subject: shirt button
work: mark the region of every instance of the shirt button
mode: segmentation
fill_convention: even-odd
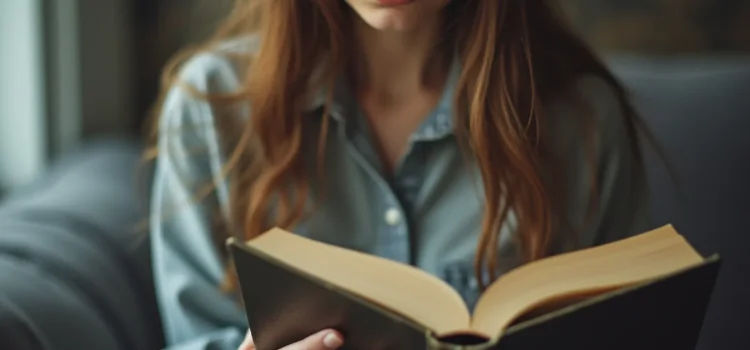
[[[401,221],[401,214],[399,210],[395,208],[390,208],[385,212],[384,219],[387,224],[391,226],[394,226],[398,225]]]

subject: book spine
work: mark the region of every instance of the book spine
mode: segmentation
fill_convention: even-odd
[[[426,334],[426,350],[486,350],[491,349],[493,344],[490,342],[474,345],[466,345],[450,343],[445,342],[435,337],[431,334]]]
[[[427,335],[426,340],[426,350],[464,350],[464,346],[455,344],[451,344],[442,342],[431,335]]]

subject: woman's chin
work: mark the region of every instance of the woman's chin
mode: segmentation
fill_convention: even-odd
[[[390,31],[409,31],[419,27],[422,23],[432,22],[440,17],[441,12],[451,0],[415,0],[411,1],[401,0],[345,0],[349,5],[359,16],[359,17],[371,27],[377,30]]]
[[[382,9],[373,13],[365,15],[363,19],[368,25],[377,30],[386,31],[408,31],[418,26],[418,22],[415,16],[396,10],[388,9]]]

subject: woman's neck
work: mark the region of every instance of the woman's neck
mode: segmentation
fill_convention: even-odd
[[[355,32],[357,40],[360,59],[356,61],[358,65],[354,67],[354,80],[356,87],[360,94],[365,94],[377,100],[382,100],[397,104],[401,100],[407,100],[413,95],[429,90],[435,91],[440,90],[447,74],[448,60],[443,57],[436,55],[441,37],[441,20],[437,17],[434,21],[426,22],[419,27],[404,32],[390,31],[381,31],[371,27],[360,19],[355,22]]]

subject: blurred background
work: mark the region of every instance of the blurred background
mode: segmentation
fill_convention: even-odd
[[[10,314],[26,310],[46,321],[49,314],[82,322],[39,322],[37,331],[61,343],[67,334],[112,332],[111,339],[129,339],[127,349],[155,349],[163,339],[153,298],[147,245],[132,241],[134,223],[144,221],[143,200],[133,178],[142,150],[139,144],[148,111],[156,98],[162,66],[181,48],[205,40],[235,0],[0,0],[0,345],[4,335],[26,334],[19,331],[3,332]],[[672,223],[703,254],[721,253],[725,260],[701,337],[700,350],[750,350],[750,236],[746,234],[750,209],[750,144],[747,137],[750,122],[750,0],[558,0],[575,28],[604,57],[606,62],[633,93],[634,104],[662,146],[685,192],[676,196],[673,179],[645,151],[652,196],[651,206],[655,224]],[[119,139],[127,142],[102,143],[92,141]],[[127,298],[143,308],[127,307]],[[77,345],[62,348],[103,348]],[[25,328],[31,318],[20,317]]]
[[[85,140],[111,134],[134,135],[140,132],[145,114],[156,95],[160,70],[167,59],[183,46],[198,42],[207,36],[231,5],[232,0],[2,0],[0,5],[0,82],[0,189],[19,185],[31,180],[40,173],[48,162]],[[676,55],[720,55],[750,52],[750,0],[566,0],[561,2],[576,29],[600,52]]]

